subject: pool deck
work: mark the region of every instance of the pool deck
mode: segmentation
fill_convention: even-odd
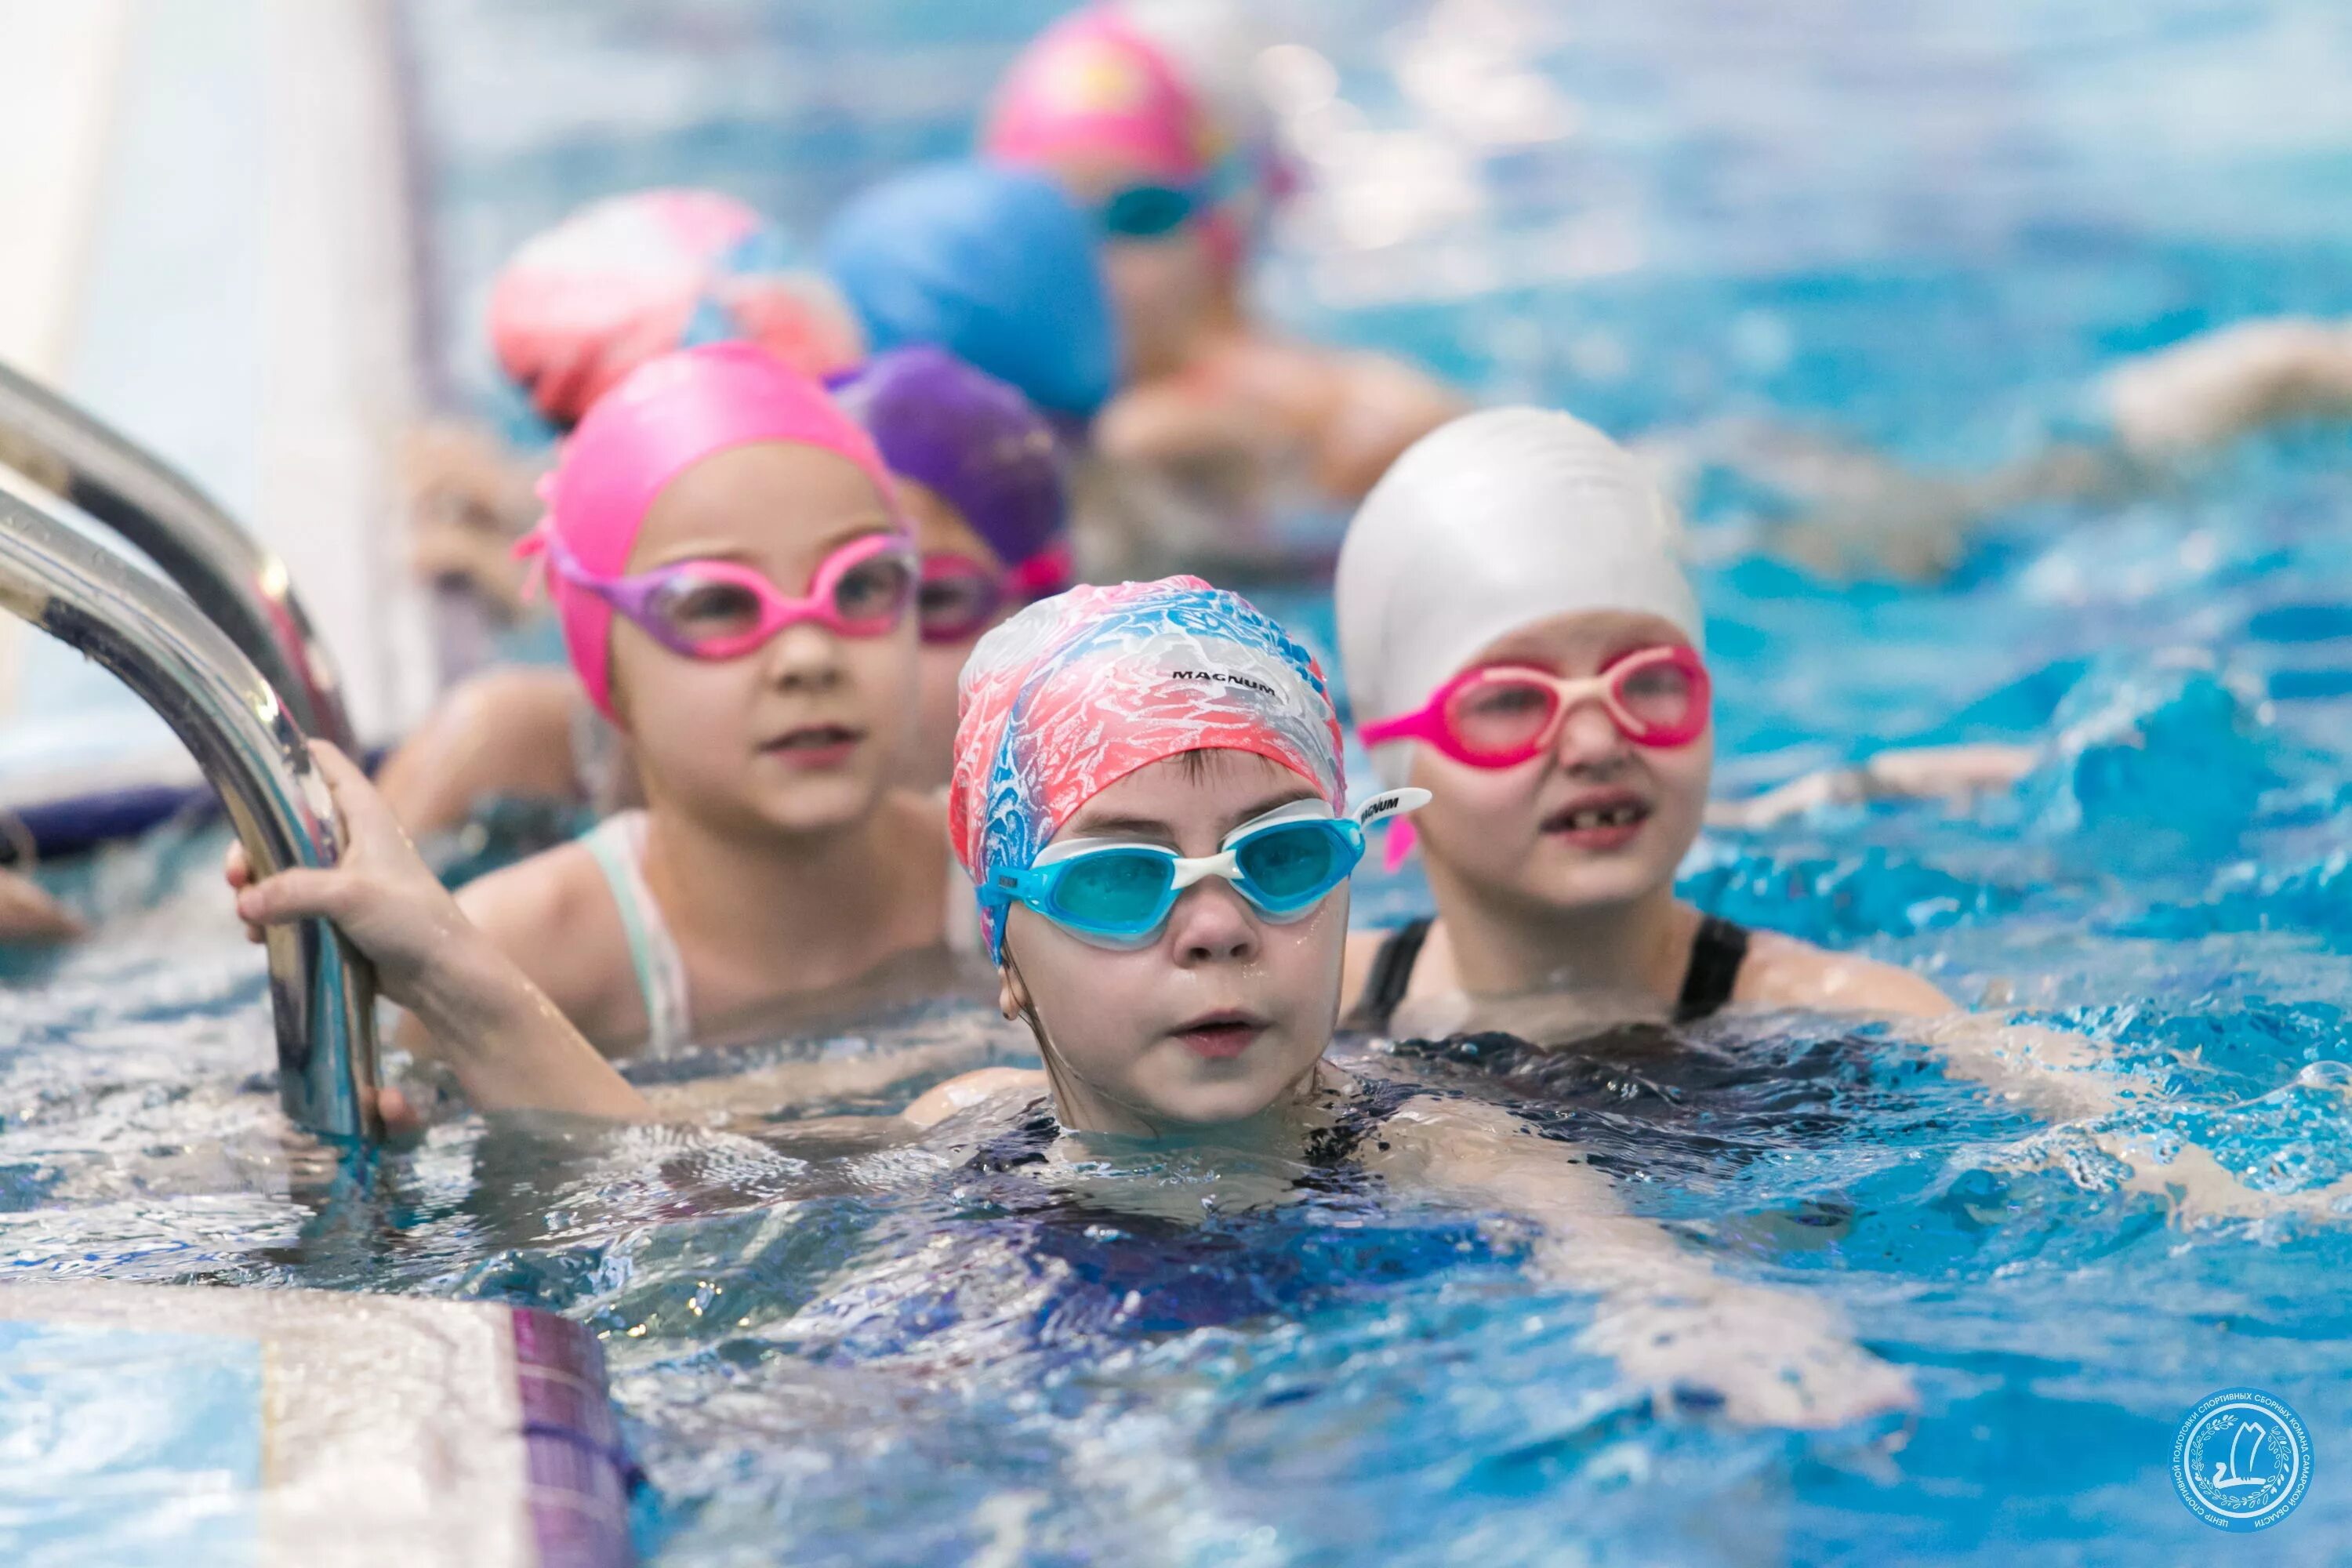
[[[627,1479],[595,1341],[578,1326],[530,1309],[338,1292],[12,1279],[0,1285],[0,1374],[10,1393],[0,1437],[13,1462],[0,1490],[0,1537],[38,1561],[220,1563],[263,1568],[617,1568],[635,1560],[627,1531]]]

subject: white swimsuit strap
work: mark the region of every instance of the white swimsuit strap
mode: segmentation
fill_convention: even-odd
[[[647,1022],[647,1036],[643,1054],[653,1058],[672,1055],[688,1047],[693,1039],[690,1001],[683,960],[660,910],[644,879],[642,865],[647,822],[644,810],[617,812],[599,824],[581,839],[604,877],[622,922]]]

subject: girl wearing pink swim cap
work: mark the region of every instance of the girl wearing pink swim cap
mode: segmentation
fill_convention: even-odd
[[[733,343],[685,350],[640,366],[588,411],[542,490],[548,511],[523,548],[541,563],[579,685],[628,742],[646,803],[567,844],[467,886],[462,907],[599,1047],[613,1052],[675,1051],[782,997],[853,979],[894,954],[940,944],[946,928],[948,867],[935,805],[894,787],[915,698],[920,562],[890,478],[870,438],[816,384],[753,346]]]
[[[1329,542],[1282,538],[1282,519],[1358,500],[1402,447],[1459,409],[1459,399],[1419,372],[1379,354],[1339,353],[1270,335],[1252,321],[1244,292],[1247,255],[1289,182],[1252,73],[1262,41],[1243,5],[1213,0],[1104,0],[1063,17],[1034,39],[1011,65],[987,108],[979,141],[985,157],[1047,171],[1095,217],[1121,333],[1123,391],[1101,412],[1091,434],[1103,470],[1090,476],[1086,511],[1113,536],[1123,569],[1139,571],[1190,562],[1281,566]]]
[[[923,561],[915,609],[920,644],[916,727],[898,777],[910,786],[935,790],[947,783],[959,671],[980,635],[1024,604],[1067,585],[1071,568],[1062,455],[1051,426],[1018,390],[935,347],[889,350],[831,383],[832,397],[866,431],[888,468]],[[389,761],[379,782],[398,816],[420,837],[457,828],[488,798],[516,797],[579,802],[604,812],[637,803],[627,759],[568,670],[520,667],[475,677],[455,690]]]
[[[1668,1410],[1691,1405],[1752,1424],[1834,1426],[1910,1404],[1905,1374],[1861,1350],[1819,1302],[1727,1279],[1655,1223],[1631,1215],[1592,1165],[1504,1110],[1328,1061],[1348,919],[1346,879],[1363,849],[1363,825],[1412,803],[1391,791],[1347,814],[1337,720],[1315,661],[1247,603],[1192,578],[1075,590],[1031,606],[982,640],[965,679],[950,829],[1002,974],[1002,1007],[1033,1030],[1046,1070],[988,1069],[944,1083],[906,1108],[899,1136],[922,1136],[937,1158],[1079,1193],[1090,1210],[1166,1214],[1175,1194],[1192,1216],[1280,1205],[1338,1185],[1370,1201],[1434,1202],[1502,1221],[1536,1277],[1599,1298],[1584,1343]],[[404,845],[356,771],[324,757],[353,846],[341,868],[285,874],[239,891],[239,912],[250,922],[328,915],[376,960],[388,994],[423,1013],[477,1104],[650,1121],[656,1107],[606,1065],[513,964],[488,953]],[[1181,1169],[1150,1160],[1130,1178],[1109,1135],[1181,1149]]]

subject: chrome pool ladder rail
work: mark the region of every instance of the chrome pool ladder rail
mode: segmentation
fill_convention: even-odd
[[[100,521],[155,563],[227,636],[284,700],[303,733],[330,741],[355,756],[359,753],[333,661],[315,635],[280,558],[261,545],[194,483],[121,434],[10,366],[0,362],[0,461]]]
[[[257,877],[295,867],[331,866],[341,851],[340,823],[302,730],[254,662],[198,607],[131,562],[87,538],[35,502],[0,489],[0,606],[79,650],[116,675],[168,723],[219,792]],[[267,945],[282,1107],[297,1126],[331,1138],[373,1140],[382,1136],[374,1093],[378,1071],[373,969],[330,923],[309,921],[269,929]]]

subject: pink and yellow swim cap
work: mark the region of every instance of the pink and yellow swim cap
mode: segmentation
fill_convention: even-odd
[[[1105,157],[1132,163],[1140,174],[1180,185],[1201,180],[1232,150],[1230,142],[1169,56],[1116,7],[1099,4],[1075,13],[1050,26],[1018,56],[993,100],[982,137],[986,155],[1009,163],[1052,163],[1071,157]]]
[[[772,442],[808,446],[836,454],[857,465],[895,517],[898,506],[887,470],[868,436],[814,381],[752,345],[730,342],[667,353],[637,368],[592,407],[562,447],[557,468],[540,487],[548,510],[541,523],[517,548],[518,556],[542,553],[553,539],[588,573],[605,577],[622,575],[646,513],[663,489],[692,465],[730,448]],[[601,598],[551,573],[547,574],[572,664],[597,708],[611,719],[610,634],[613,611]]]
[[[853,364],[862,354],[862,337],[845,303],[821,273],[795,264],[789,241],[744,205],[715,192],[662,188],[618,196],[590,205],[525,244],[498,274],[489,306],[490,336],[499,364],[549,421],[568,428],[605,392],[638,364],[681,347],[737,339],[755,342],[785,363],[816,378]]]

